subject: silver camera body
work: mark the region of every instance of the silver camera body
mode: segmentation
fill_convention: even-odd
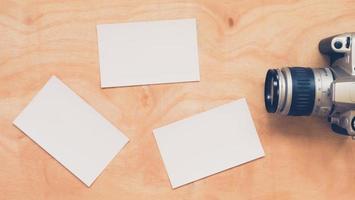
[[[355,139],[355,45],[351,44],[355,37],[355,33],[345,33],[322,39],[319,44],[319,51],[330,58],[330,67],[322,68],[292,67],[286,67],[279,69],[272,69],[268,70],[265,81],[264,97],[266,110],[271,113],[280,113],[285,115],[298,116],[316,115],[318,116],[327,117],[333,131],[340,134],[351,136]]]

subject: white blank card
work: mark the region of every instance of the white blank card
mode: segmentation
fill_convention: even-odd
[[[245,98],[237,101],[223,105],[208,111],[154,130],[154,133],[161,155],[170,180],[172,187],[175,188],[244,163],[264,156],[264,152],[260,142],[255,128]]]
[[[97,25],[98,41],[99,57],[101,81],[101,87],[113,87],[139,85],[165,83],[196,81],[200,80],[198,57],[198,53],[196,23],[196,19],[182,19],[180,20],[173,20],[125,23],[117,24],[107,24]]]
[[[82,99],[71,90],[56,77],[52,77],[15,120],[14,124],[70,171],[89,187],[96,178],[113,158],[123,147],[129,141],[123,134]]]

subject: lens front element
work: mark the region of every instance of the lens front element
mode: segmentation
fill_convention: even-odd
[[[273,69],[269,69],[271,70],[268,70],[265,81],[264,94],[264,98],[266,110],[270,113],[275,113],[277,109],[278,105],[279,97],[279,79],[278,75],[277,70]]]

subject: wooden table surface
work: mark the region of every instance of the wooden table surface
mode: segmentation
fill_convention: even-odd
[[[203,0],[191,1],[187,0],[65,1],[19,1],[0,0],[0,200],[25,199],[41,200],[46,199],[130,199],[134,200],[187,199],[191,200],[218,199],[259,199],[263,200],[324,199],[350,200],[355,198],[355,141],[332,133],[325,119],[305,117],[283,117],[266,113],[263,101],[263,91],[264,77],[267,69],[292,65],[316,67],[327,67],[327,60],[319,54],[317,46],[320,39],[334,34],[355,31],[355,1],[307,1],[277,0],[269,1]],[[52,74],[57,76],[129,137],[131,141],[113,160],[89,189],[35,143],[11,124],[14,119],[46,82]],[[201,81],[193,83],[171,84],[105,89],[100,89],[96,24],[151,20],[173,19],[196,18],[198,25],[198,39]],[[259,135],[265,151],[265,157],[179,188],[172,190],[152,133],[155,128],[246,96]]]

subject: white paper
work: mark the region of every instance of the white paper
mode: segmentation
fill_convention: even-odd
[[[100,61],[101,88],[112,87],[139,85],[165,83],[195,81],[200,81],[198,57],[198,52],[196,26],[196,19],[183,19],[181,20],[171,20],[143,22],[136,22],[116,24],[107,24],[97,25],[99,57]]]
[[[175,188],[241,164],[264,156],[264,152],[260,142],[255,128],[245,98],[231,103],[226,104],[208,111],[154,130],[154,134],[172,187]]]
[[[123,147],[128,141],[127,137],[123,134],[82,99],[71,90],[56,77],[52,77],[14,121],[13,123],[34,141],[50,154],[84,183],[89,187],[106,166]]]

